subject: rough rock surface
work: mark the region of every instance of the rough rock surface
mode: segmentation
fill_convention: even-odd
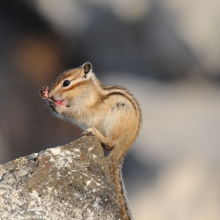
[[[119,208],[115,192],[114,186],[109,177],[109,172],[101,145],[95,137],[84,137],[80,139],[64,146],[49,149],[20,158],[0,166],[0,220],[25,219],[53,219],[51,220],[61,219],[65,220],[72,219],[120,219]]]

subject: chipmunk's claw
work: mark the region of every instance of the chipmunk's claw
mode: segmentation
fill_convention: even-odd
[[[89,128],[85,130],[82,134],[82,135],[89,136],[96,136],[97,132],[96,134],[96,130],[93,126],[92,128]]]

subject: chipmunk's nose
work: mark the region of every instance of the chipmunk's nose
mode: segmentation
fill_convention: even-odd
[[[63,99],[60,94],[56,94],[52,93],[51,95],[49,92],[49,95],[50,99],[51,99],[56,102],[58,100],[62,100]]]

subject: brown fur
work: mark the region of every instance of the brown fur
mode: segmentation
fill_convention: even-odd
[[[107,158],[108,161],[111,178],[115,186],[119,203],[121,207],[120,211],[122,220],[128,220],[132,218],[127,203],[122,177],[121,169],[124,157],[137,136],[141,125],[141,112],[138,104],[134,97],[124,88],[117,86],[110,86],[104,87],[101,83],[95,76],[91,69],[87,68],[91,68],[91,64],[86,63],[81,67],[65,72],[59,77],[51,87],[47,99],[50,104],[59,115],[74,121],[88,128],[85,132],[85,135],[94,135],[98,137],[106,149],[111,150],[111,152]],[[66,80],[70,80],[70,85],[64,87],[62,83]],[[55,102],[61,100],[64,104],[64,107]]]
[[[135,110],[137,111],[137,110],[136,106],[134,102],[130,97],[123,93],[119,92],[112,92],[108,94],[104,96],[103,96],[102,100],[104,100],[108,98],[113,95],[117,95],[115,96],[120,95],[124,97],[129,100],[132,104]],[[119,89],[118,87],[117,89]]]

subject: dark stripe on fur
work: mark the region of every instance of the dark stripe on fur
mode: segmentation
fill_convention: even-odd
[[[125,88],[118,86],[114,86],[110,85],[105,87],[104,86],[104,90],[108,90],[117,89],[123,90],[127,92],[128,92]]]
[[[73,75],[74,70],[76,70],[79,68],[73,68],[75,69],[71,69],[64,72],[53,82],[50,88],[50,91],[55,88],[58,84],[66,78],[72,75]],[[76,74],[75,77],[70,81],[77,79],[79,75],[80,74]]]
[[[129,96],[128,97],[125,93],[121,92],[123,93],[119,92],[113,92],[108,94],[107,97],[107,98],[112,95],[121,95],[128,99],[132,104],[134,108],[138,113],[139,123],[138,127],[140,128],[142,119],[141,110],[139,106],[139,104],[135,98],[134,98],[132,94],[128,92],[125,88],[118,86],[114,86],[111,85],[104,87],[104,90],[110,90],[108,91],[116,89],[121,90],[127,93]],[[130,96],[132,96],[134,100],[134,101],[129,97]]]
[[[120,95],[129,100],[132,104],[132,105],[137,112],[139,110],[137,109],[135,104],[133,100],[125,94],[121,92],[112,92],[102,97],[102,99],[103,101],[111,96],[116,95]]]
[[[62,92],[64,92],[74,89],[76,87],[77,87],[87,84],[88,82],[86,79],[85,81],[81,81],[72,85],[73,86],[67,87],[65,90],[64,88]]]

